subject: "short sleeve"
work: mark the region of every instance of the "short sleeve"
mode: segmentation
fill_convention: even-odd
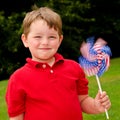
[[[12,117],[16,116],[22,113],[24,113],[25,109],[25,93],[23,88],[22,90],[22,86],[21,82],[22,80],[18,77],[14,75],[12,75],[9,80],[8,83],[8,85],[6,93],[6,101],[8,109],[8,114],[11,118]]]
[[[87,80],[84,72],[80,66],[79,65],[79,70],[77,71],[79,71],[78,75],[79,73],[79,78],[77,82],[77,91],[79,95],[84,95],[88,94],[88,80]]]

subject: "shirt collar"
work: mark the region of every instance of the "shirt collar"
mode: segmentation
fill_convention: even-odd
[[[28,64],[34,67],[39,67],[43,65],[43,64],[47,64],[45,63],[44,63],[32,60],[31,58],[27,58],[26,61]],[[58,53],[57,53],[53,56],[55,56],[55,63],[54,64],[61,62],[64,62],[64,59],[62,55]]]

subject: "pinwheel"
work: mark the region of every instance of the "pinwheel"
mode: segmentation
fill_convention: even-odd
[[[101,38],[98,38],[95,42],[95,37],[91,37],[87,39],[86,42],[83,42],[80,48],[80,53],[81,51],[82,56],[79,57],[79,62],[84,71],[85,71],[86,75],[91,76],[95,75],[96,77],[97,83],[100,91],[102,94],[102,90],[99,78],[104,72],[108,70],[110,63],[111,50],[110,49],[107,45],[107,42]],[[105,111],[107,119],[109,119],[109,116],[107,111],[105,108]]]

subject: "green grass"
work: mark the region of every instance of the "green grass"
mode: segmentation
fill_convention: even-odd
[[[109,111],[108,112],[110,119],[108,120],[120,120],[120,115],[119,113],[120,109],[119,105],[120,107],[120,100],[119,102],[120,98],[120,58],[114,58],[116,59],[111,59],[111,63],[110,67],[107,72],[104,73],[100,78],[102,89],[103,90],[107,91],[108,94],[111,100],[112,105]],[[2,80],[4,81],[0,81],[0,120],[8,120],[7,110],[5,100],[5,94],[7,83],[8,81],[6,80]],[[98,90],[97,81],[96,83],[96,79],[94,76],[92,77],[87,78],[89,79],[89,92],[90,96],[95,97],[96,94]],[[105,113],[104,113],[97,115],[90,115],[83,113],[83,116],[84,120],[106,120],[106,116]]]
[[[7,84],[7,80],[2,80],[4,81],[0,81],[0,120],[8,120],[7,109],[5,101],[5,93]]]
[[[120,120],[120,115],[119,113],[120,109],[119,105],[120,107],[120,100],[119,102],[120,98],[120,58],[114,58],[116,59],[111,59],[110,66],[108,70],[109,71],[107,71],[100,77],[101,87],[102,85],[102,90],[107,92],[110,98],[112,105],[110,109],[109,111],[108,109],[108,113],[110,118],[109,120]],[[89,93],[92,97],[96,97],[95,96],[98,90],[98,86],[96,80],[96,79],[93,75],[92,77],[88,77],[89,81]],[[106,120],[106,116],[105,113],[104,113],[97,115],[89,115],[84,113],[83,115],[84,119],[85,120]]]

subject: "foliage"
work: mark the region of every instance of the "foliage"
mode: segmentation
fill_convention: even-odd
[[[63,54],[64,57],[76,60],[77,61],[80,54],[79,52],[79,48],[81,44],[81,42],[91,35],[95,35],[97,39],[97,37],[102,37],[107,41],[109,46],[111,47],[112,53],[112,57],[119,57],[120,55],[117,50],[119,49],[120,39],[119,35],[120,29],[120,16],[119,12],[120,4],[119,0],[114,1],[112,0],[105,0],[107,1],[101,0],[68,0],[30,0],[22,1],[18,0],[17,2],[14,0],[10,1],[8,0],[6,1],[10,4],[8,8],[4,7],[4,13],[2,10],[0,13],[0,67],[0,80],[4,78],[8,78],[9,75],[16,69],[24,64],[25,60],[26,57],[30,56],[28,50],[23,47],[20,36],[22,32],[21,27],[22,21],[26,12],[31,10],[35,6],[41,7],[42,6],[47,6],[52,8],[61,15],[61,16],[63,23],[63,31],[64,39],[59,49],[59,52]],[[17,6],[23,6],[23,1],[24,3],[24,7],[21,7],[17,8]],[[17,4],[13,4],[13,2],[15,3]],[[5,1],[2,2],[5,3]],[[0,7],[3,8],[3,6]]]
[[[21,22],[23,18],[23,15],[25,14],[21,13],[22,14],[15,13],[12,15],[7,17],[7,19],[4,15],[4,12],[1,12],[0,15],[0,49],[1,47],[0,54],[0,79],[3,79],[5,77],[7,78],[10,73],[11,75],[11,71],[12,73],[14,69],[15,70],[20,64],[20,61],[18,60],[20,56],[18,54],[20,50],[21,46],[22,45],[20,40],[21,30]]]

